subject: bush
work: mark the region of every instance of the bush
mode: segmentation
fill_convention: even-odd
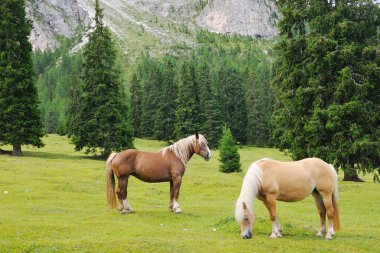
[[[224,127],[223,130],[223,135],[221,140],[220,141],[220,160],[219,171],[225,173],[238,172],[242,171],[241,170],[240,156],[238,152],[238,147],[236,143],[236,141],[228,127]]]

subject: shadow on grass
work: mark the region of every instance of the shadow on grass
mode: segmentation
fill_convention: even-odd
[[[72,160],[80,160],[84,159],[101,161],[105,161],[107,157],[97,156],[74,155],[59,153],[42,152],[36,151],[24,151],[23,154],[24,157],[45,158],[43,159],[53,159]]]

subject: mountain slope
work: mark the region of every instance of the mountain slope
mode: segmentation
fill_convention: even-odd
[[[238,34],[272,38],[278,33],[275,27],[278,20],[278,11],[273,0],[147,0],[100,0],[105,15],[104,20],[117,37],[121,47],[126,54],[144,49],[154,49],[158,52],[163,53],[171,47],[181,45],[191,47],[195,45],[196,29],[203,28],[213,32]],[[59,38],[64,37],[69,38],[75,35],[78,30],[83,30],[91,23],[91,19],[94,15],[93,0],[47,0],[41,1],[27,0],[27,11],[34,24],[31,39],[34,48],[40,49],[55,48],[59,45]]]

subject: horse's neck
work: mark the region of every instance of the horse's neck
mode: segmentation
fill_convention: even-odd
[[[187,157],[185,157],[182,159],[181,159],[184,163],[185,166],[192,157],[194,154],[195,153],[194,150],[193,145],[192,147],[191,145],[186,148],[188,149],[187,152],[183,152],[188,155],[185,156]]]
[[[253,164],[249,169],[246,174],[244,178],[241,190],[240,196],[240,200],[241,202],[245,202],[248,208],[252,207],[254,203],[254,201],[259,194],[260,189],[263,175],[261,168],[260,168],[255,164]]]
[[[195,152],[193,145],[189,142],[181,141],[183,142],[178,143],[174,143],[170,148],[171,150],[180,161],[186,166],[188,162],[192,157]]]
[[[246,185],[245,186],[243,181],[243,184],[240,195],[240,202],[244,202],[249,209],[251,210],[252,206],[253,208],[254,201],[257,196],[257,193],[251,189],[253,188]]]

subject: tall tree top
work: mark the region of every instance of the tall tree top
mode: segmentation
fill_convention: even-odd
[[[95,17],[96,27],[103,26],[103,20],[102,20],[104,16],[103,14],[103,10],[104,9],[100,8],[99,0],[96,0],[95,3]]]

